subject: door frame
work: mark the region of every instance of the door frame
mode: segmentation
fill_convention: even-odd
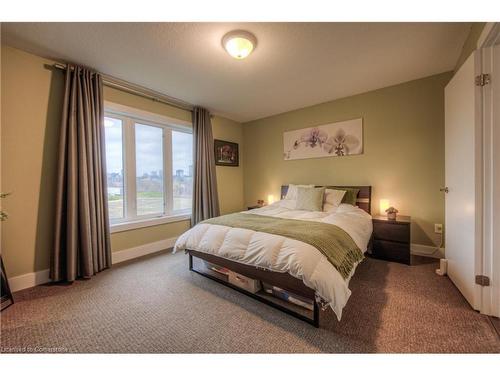
[[[486,287],[480,287],[480,312],[487,315],[500,316],[500,182],[500,108],[499,104],[500,92],[500,69],[494,69],[493,47],[500,42],[500,23],[487,23],[477,43],[476,66],[478,70],[477,74],[490,74],[492,82],[483,86],[476,86],[476,111],[481,135],[480,142],[479,174],[477,175],[481,199],[480,205],[481,209],[478,213],[479,217],[477,221],[481,223],[479,230],[482,245],[476,259],[476,274],[488,276],[490,280],[490,285]],[[496,61],[497,67],[500,61]],[[498,73],[498,77],[492,77]]]

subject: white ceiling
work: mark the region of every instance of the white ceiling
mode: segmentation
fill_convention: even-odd
[[[469,29],[470,23],[196,23],[2,23],[2,41],[12,46],[52,59],[74,62],[90,66],[104,73],[138,84],[191,103],[204,106],[216,113],[238,121],[248,121],[388,86],[454,69]],[[234,60],[221,47],[221,37],[232,29],[244,29],[256,34],[259,43],[253,54],[243,60]]]

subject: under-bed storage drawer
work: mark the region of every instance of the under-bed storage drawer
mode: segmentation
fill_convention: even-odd
[[[236,286],[249,292],[254,293],[258,292],[261,288],[261,282],[258,280],[250,278],[232,271],[229,271],[229,275],[228,279],[229,283],[230,283]]]
[[[221,266],[211,262],[203,261],[200,266],[200,270],[208,274],[217,278],[228,282],[233,285],[252,293],[257,293],[261,288],[261,281],[245,276]]]
[[[287,273],[274,272],[237,262],[221,257],[193,250],[186,250],[189,254],[189,266],[190,270],[209,278],[220,282],[225,285],[241,291],[253,298],[288,313],[317,327],[319,326],[319,314],[318,305],[315,299],[316,295],[315,291],[307,286],[300,280]],[[275,286],[288,295],[286,300],[262,290],[265,282],[272,286]],[[294,303],[289,299],[290,295],[306,303]]]

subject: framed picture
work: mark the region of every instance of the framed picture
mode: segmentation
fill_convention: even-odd
[[[284,159],[289,160],[327,157],[338,157],[354,155],[358,155],[363,153],[363,122],[362,118],[333,123],[307,128],[285,132],[283,137],[284,141]]]
[[[235,166],[235,167],[239,166],[239,155],[238,144],[236,143],[220,140],[214,139],[215,159],[215,164],[219,166]]]

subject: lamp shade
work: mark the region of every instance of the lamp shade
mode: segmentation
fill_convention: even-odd
[[[389,207],[390,204],[388,199],[380,199],[380,215],[384,215],[386,214],[385,212]]]
[[[274,196],[273,194],[269,194],[267,198],[268,204],[270,204],[274,203],[275,199],[274,201]]]

